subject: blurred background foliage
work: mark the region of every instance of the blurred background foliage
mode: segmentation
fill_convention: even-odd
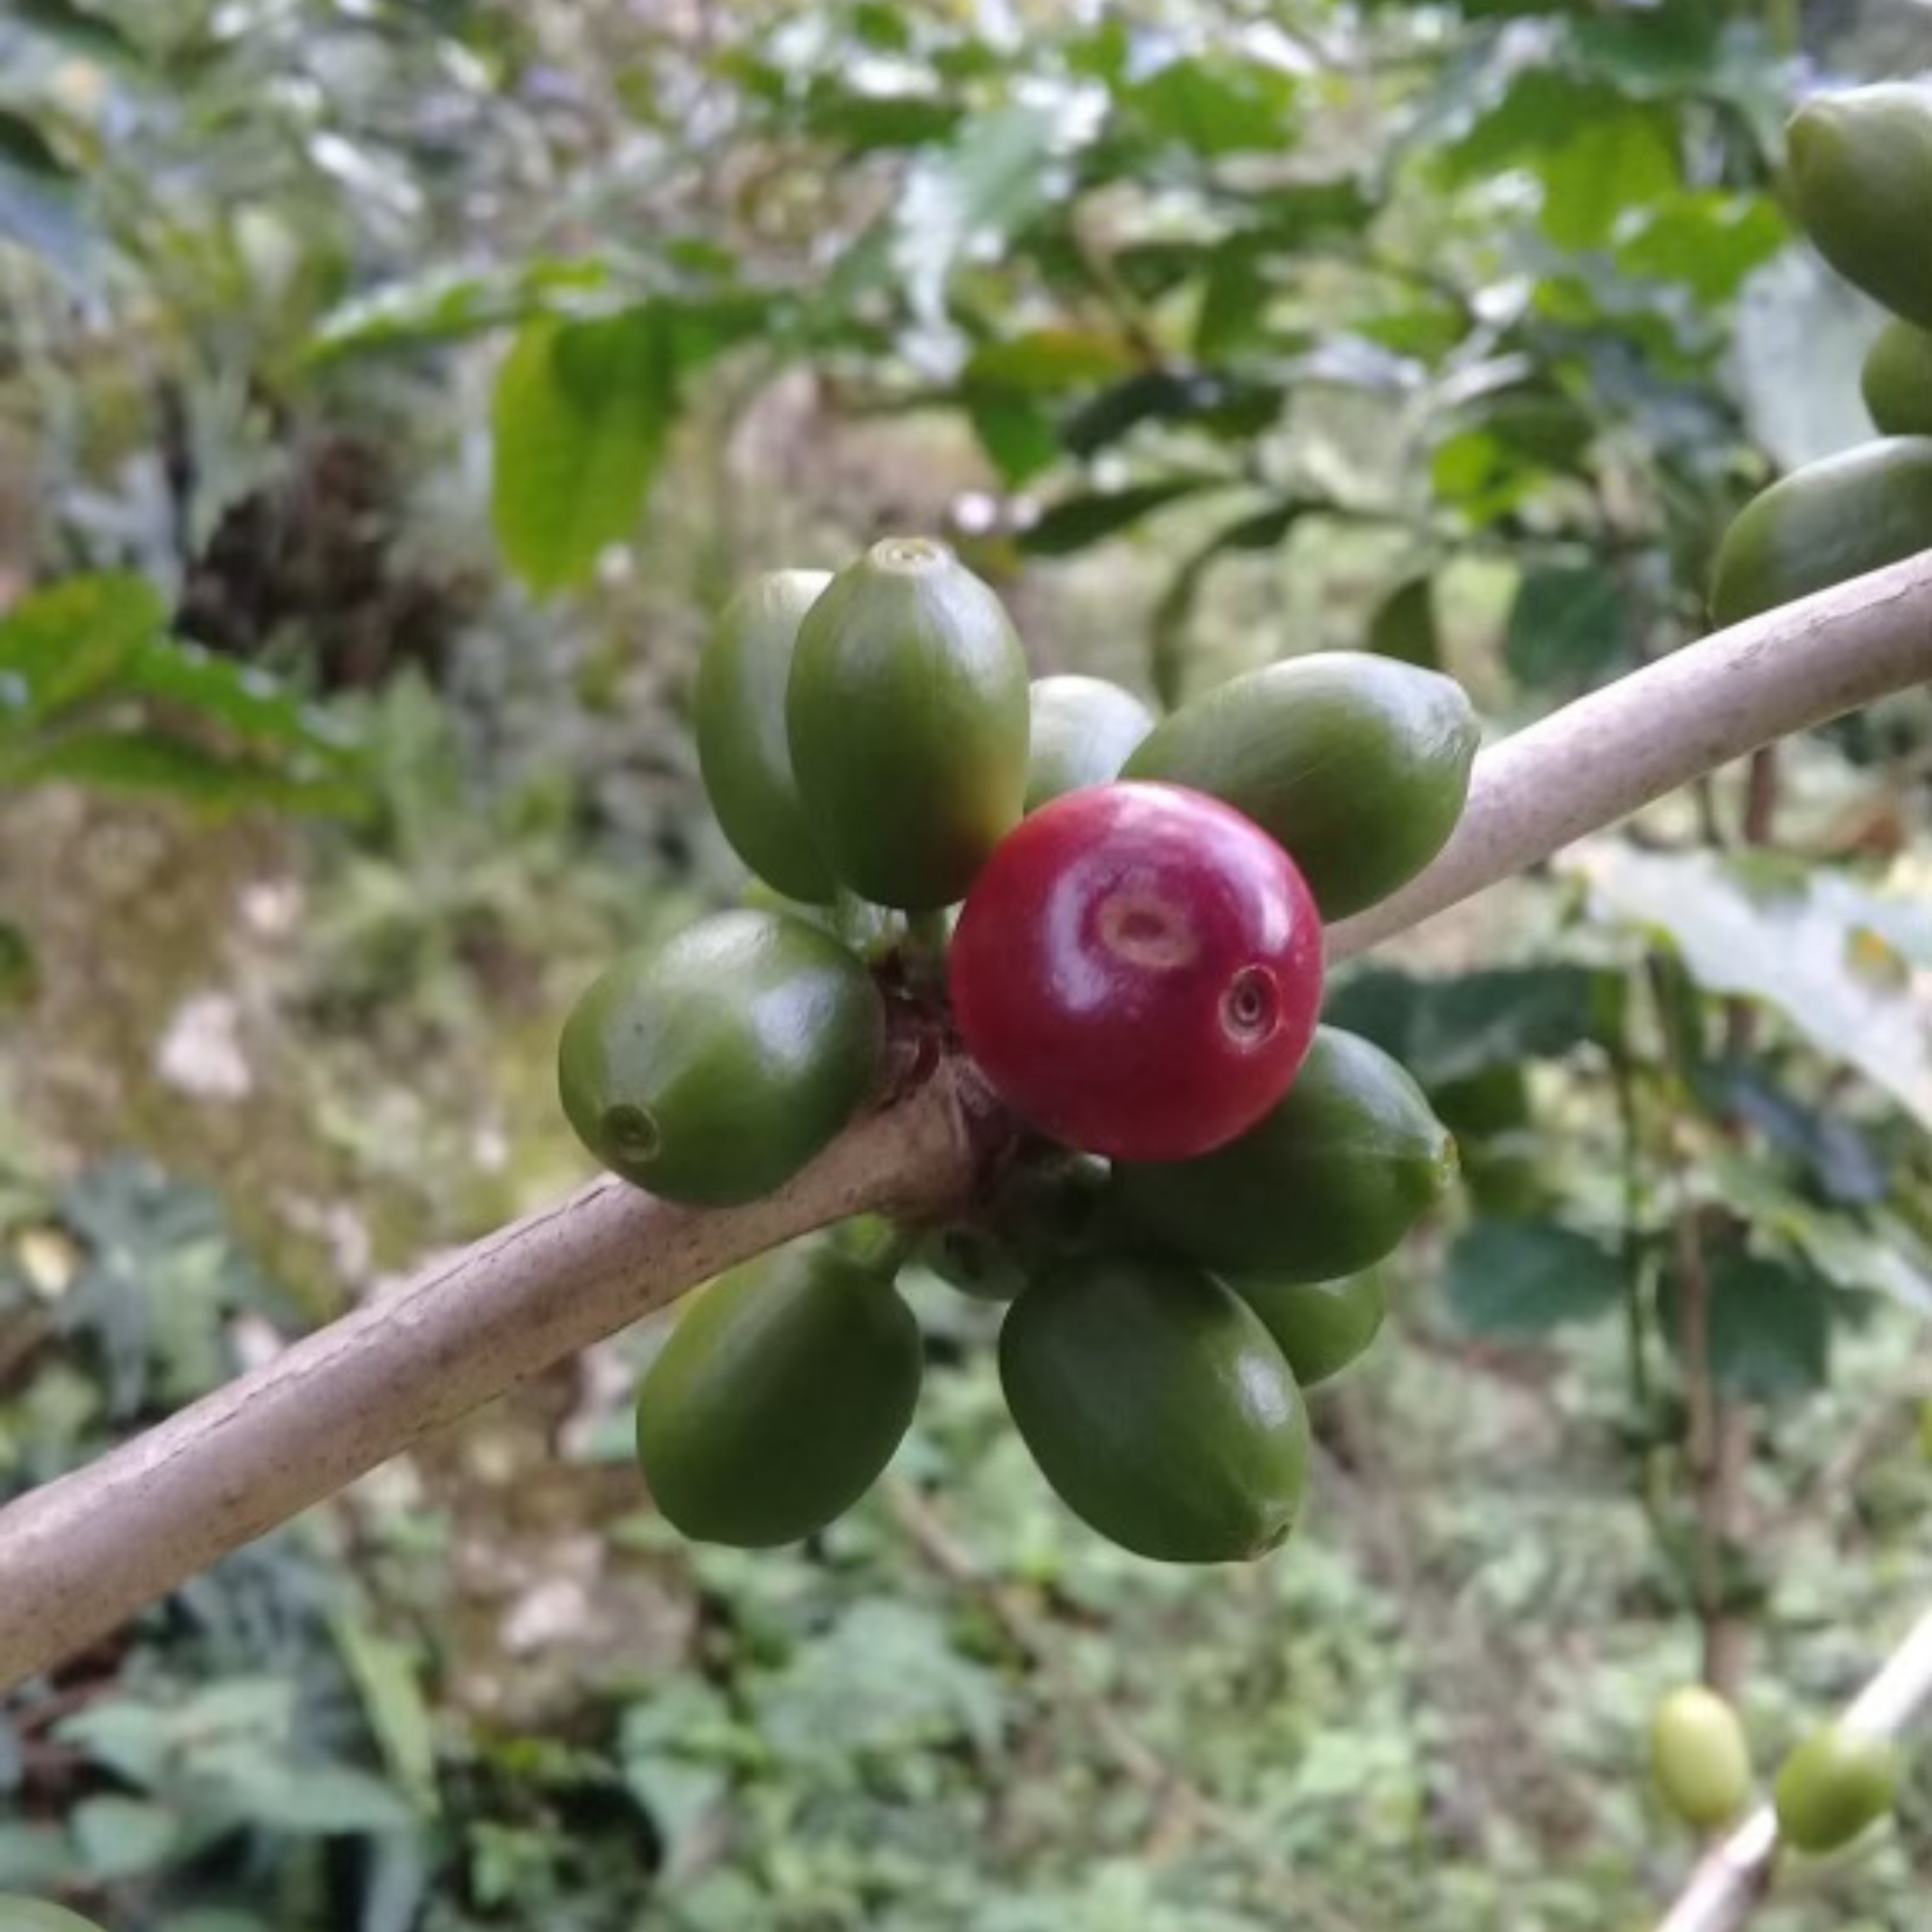
[[[1099,670],[1164,700],[1293,651],[1364,647],[1454,670],[1500,733],[1699,633],[1709,554],[1730,514],[1778,469],[1864,437],[1855,369],[1878,319],[1795,242],[1776,191],[1783,113],[1808,88],[1932,67],[1932,23],[1908,0],[1468,0],[1453,5],[1042,0],[14,0],[0,48],[0,1495],[75,1466],[398,1274],[580,1177],[550,1086],[557,1017],[610,950],[730,897],[742,882],[702,804],[685,713],[694,655],[724,594],[752,569],[832,562],[887,529],[943,531],[1011,601],[1037,668]],[[1629,1932],[1688,1867],[1641,1776],[1650,1699],[1703,1665],[1736,1687],[1766,1758],[1866,1673],[1931,1582],[1932,707],[1917,693],[1718,778],[1348,973],[1330,1011],[1404,1055],[1462,1140],[1464,1199],[1392,1266],[1393,1331],[1318,1408],[1321,1470],[1307,1532],[1253,1574],[1166,1572],[1109,1551],[1050,1501],[999,1415],[984,1309],[915,1281],[933,1371],[918,1430],[878,1495],[813,1547],[753,1558],[683,1548],[655,1521],[627,1461],[627,1394],[662,1322],[593,1351],[233,1559],[0,1708],[0,1889],[59,1894],[122,1932],[832,1932],[832,1928]],[[1921,1757],[1894,1827],[1762,1915],[1772,1928],[1919,1928],[1932,1871],[1932,1775]]]

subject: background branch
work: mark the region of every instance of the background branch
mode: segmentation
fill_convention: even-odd
[[[327,1496],[443,1425],[753,1254],[854,1211],[930,1211],[968,1191],[974,1163],[949,1067],[923,1089],[859,1123],[781,1194],[739,1209],[708,1213],[672,1208],[608,1179],[498,1232],[319,1332],[122,1448],[0,1510],[0,1690],[73,1653],[218,1557]],[[1577,702],[1482,756],[1463,822],[1439,860],[1401,895],[1329,930],[1329,953],[1339,958],[1414,924],[1756,747],[1932,677],[1932,553],[1711,637]]]
[[[1759,1807],[1706,1856],[1657,1932],[1740,1932],[1770,1887],[1778,1838],[1775,1813],[1769,1804]],[[1842,1720],[1850,1727],[1874,1735],[1894,1736],[1932,1697],[1932,1610],[1927,1611],[1846,1709]]]

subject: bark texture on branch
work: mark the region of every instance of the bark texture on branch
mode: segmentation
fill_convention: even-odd
[[[0,1511],[0,1690],[79,1649],[221,1555],[327,1496],[463,1413],[655,1309],[726,1265],[815,1227],[866,1208],[913,1211],[956,1199],[970,1186],[974,1159],[948,1068],[891,1110],[860,1122],[786,1190],[745,1208],[706,1213],[674,1208],[612,1181],[601,1181],[440,1263],[107,1456]],[[1328,952],[1337,959],[1420,922],[1756,747],[1932,677],[1932,553],[1707,639],[1568,707],[1484,754],[1459,832],[1435,866],[1396,897],[1328,931]]]

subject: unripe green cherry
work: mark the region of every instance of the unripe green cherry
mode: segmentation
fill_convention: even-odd
[[[1299,1283],[1230,1279],[1229,1283],[1257,1315],[1285,1356],[1301,1389],[1309,1390],[1332,1378],[1365,1353],[1379,1333],[1386,1314],[1386,1293],[1380,1275],[1371,1269],[1338,1281]]]
[[[1368,1268],[1393,1251],[1418,1219],[1441,1199],[1456,1174],[1455,1144],[1410,1075],[1393,1059],[1362,1037],[1325,1026],[1318,1028],[1306,1057],[1284,1095],[1256,1125],[1208,1153],[1174,1162],[1115,1162],[1113,1195],[1125,1217],[1178,1254],[1230,1276],[1276,1282],[1328,1282]]]
[[[1118,685],[1096,677],[1068,674],[1039,678],[1031,686],[1030,763],[1024,809],[1029,812],[1070,790],[1112,781],[1155,724],[1152,712],[1137,697]]]
[[[1780,1834],[1793,1847],[1811,1854],[1829,1853],[1848,1843],[1889,1813],[1894,1802],[1899,1770],[1897,1748],[1886,1740],[1857,1733],[1833,1722],[1814,1730],[1794,1748],[1781,1765],[1774,1784],[1774,1799]]]
[[[1820,252],[1845,279],[1904,319],[1932,328],[1932,88],[1920,83],[1883,83],[1813,97],[1793,115],[1787,129],[1790,193],[1797,213]]]
[[[832,936],[800,919],[770,912],[739,911],[707,918],[667,942],[622,958],[595,981],[570,1012],[559,1043],[559,1092],[566,1114],[587,1148],[611,1171],[668,1200],[704,1208],[740,1204],[773,1191],[799,1171],[842,1128],[872,1093],[881,1072],[884,1005],[866,967]]]
[[[1125,764],[1124,778],[1169,781],[1215,795],[1259,824],[1289,853],[1309,885],[1324,921],[1340,920],[1390,895],[1425,867],[1445,844],[1463,810],[1481,730],[1462,687],[1442,673],[1359,652],[1323,652],[1285,661],[1234,679],[1192,699],[1158,724]]]
[[[865,899],[908,910],[934,910],[962,898],[995,845],[1021,817],[1027,781],[1029,731],[1028,672],[1024,652],[997,595],[939,542],[895,537],[879,543],[836,576],[803,619],[788,686],[787,725],[792,763],[814,842],[836,876]]]
[[[1310,1446],[1305,1407],[1287,1363],[1256,1315],[1232,1291],[1203,1272],[1154,1257],[1098,1253],[1053,1263],[1023,1290],[1003,1323],[999,1358],[1003,1389],[1015,1423],[1048,1483],[1088,1525],[1132,1552],[1165,1562],[1208,1563],[1253,1560],[1281,1545],[1297,1518]]]
[[[1711,599],[1712,614],[1718,625],[1729,625],[1932,548],[1932,437],[1894,437],[1870,441],[1794,470],[1748,502],[1728,527],[1718,550]]]
[[[1886,325],[1868,352],[1861,369],[1861,394],[1875,426],[1885,436],[1932,436],[1932,331],[1896,319]]]
[[[831,900],[834,879],[812,841],[791,763],[785,714],[787,689],[800,624],[807,611],[831,581],[830,573],[781,569],[756,577],[729,601],[699,661],[696,694],[696,744],[705,788],[724,835],[745,865],[781,894],[808,903]]]
[[[886,1274],[810,1239],[742,1267],[699,1293],[644,1377],[638,1399],[637,1436],[640,1466],[658,1508],[673,1525],[694,1539],[754,1548],[794,1542],[826,1526],[860,1499],[890,1462],[913,1417],[923,1372],[923,1346],[917,1321]]]
[[[1652,1716],[1649,1738],[1652,1772],[1662,1798],[1676,1815],[1698,1830],[1710,1831],[1726,1825],[1743,1811],[1750,1800],[1752,1779],[1748,1747],[1737,1713],[1724,1698],[1699,1684],[1678,1688],[1661,1700]]]

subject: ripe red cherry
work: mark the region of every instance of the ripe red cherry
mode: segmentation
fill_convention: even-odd
[[[1162,783],[1124,781],[1071,791],[1030,815],[997,846],[967,897],[952,945],[950,985],[962,1041],[997,1093],[1044,1134],[1094,1153],[1144,1162],[1188,1159],[1221,1146],[1253,1124],[1280,1099],[1306,1053],[1317,1022],[1323,972],[1320,914],[1296,867],[1264,832],[1238,811],[1202,793]]]

